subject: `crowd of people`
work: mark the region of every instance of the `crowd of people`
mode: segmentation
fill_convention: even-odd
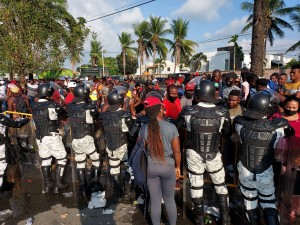
[[[195,217],[195,224],[204,225],[204,203],[203,192],[205,171],[209,174],[218,197],[222,225],[231,224],[228,189],[226,184],[233,173],[234,183],[238,184],[244,200],[245,211],[250,224],[259,224],[259,205],[263,210],[265,223],[269,225],[279,224],[279,219],[276,201],[274,179],[281,174],[287,182],[294,182],[291,187],[282,190],[284,202],[291,212],[300,214],[299,182],[300,164],[300,118],[299,109],[300,87],[300,65],[292,66],[290,75],[274,73],[268,79],[259,77],[243,68],[239,77],[235,72],[223,73],[219,70],[214,70],[212,74],[206,74],[186,80],[182,77],[170,77],[165,81],[166,88],[162,88],[155,76],[141,84],[130,78],[126,78],[122,81],[106,78],[92,78],[82,79],[13,81],[0,80],[0,89],[1,109],[6,115],[0,114],[1,133],[0,160],[0,193],[3,193],[5,180],[7,137],[6,127],[20,128],[30,121],[25,116],[31,114],[35,133],[28,146],[36,149],[41,161],[41,167],[44,184],[42,189],[43,193],[59,193],[66,188],[64,176],[69,147],[74,151],[80,195],[87,199],[91,193],[103,190],[100,179],[103,161],[107,155],[116,201],[121,198],[125,190],[120,166],[126,163],[138,138],[142,138],[148,152],[148,174],[147,178],[151,203],[151,218],[154,225],[160,225],[161,203],[163,199],[168,215],[170,225],[176,225],[177,211],[174,197],[176,180],[182,177],[182,171],[187,169],[190,186],[190,191]],[[276,161],[281,169],[273,171],[273,166]],[[52,162],[53,157],[57,160],[54,173]],[[87,167],[87,157],[91,159],[92,167]],[[187,168],[181,166],[181,160],[186,160]],[[131,174],[131,167],[126,171]]]

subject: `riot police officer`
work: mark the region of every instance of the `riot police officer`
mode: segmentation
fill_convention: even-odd
[[[123,187],[120,168],[121,163],[127,160],[128,157],[127,152],[127,134],[130,128],[131,124],[131,114],[122,110],[122,106],[124,102],[124,96],[121,92],[120,94],[115,88],[108,94],[107,99],[109,106],[106,111],[99,114],[99,118],[103,125],[106,144],[106,151],[108,155],[110,168],[110,174],[112,175],[114,187],[115,195],[118,198],[122,196],[123,192]]]
[[[91,101],[89,97],[90,93],[90,88],[83,84],[78,84],[74,89],[74,98],[71,104],[67,104],[68,119],[70,126],[72,141],[72,148],[75,153],[75,160],[77,164],[77,174],[80,186],[80,192],[84,197],[86,193],[87,183],[94,186],[92,192],[100,191],[102,188],[100,184],[100,178],[102,166],[102,161],[96,148],[93,136],[94,134],[94,125],[93,118],[97,116],[97,106]],[[86,173],[86,156],[89,156],[92,161],[92,166],[90,171],[88,171],[89,176],[87,180]]]
[[[51,168],[52,156],[57,160],[54,188],[54,193],[59,193],[59,191],[66,188],[66,186],[63,182],[63,178],[65,166],[67,161],[66,157],[67,155],[62,139],[59,133],[59,119],[68,117],[66,111],[52,100],[54,89],[49,83],[45,83],[38,86],[37,93],[38,101],[32,103],[32,114],[34,122],[36,129],[36,134],[37,144],[39,151],[39,155],[42,160],[42,173],[44,181],[44,188],[43,193],[48,193],[53,187],[52,175]]]
[[[195,86],[195,97],[201,101],[198,104],[184,107],[181,113],[181,118],[183,117],[187,129],[188,135],[186,156],[190,183],[191,185],[190,191],[194,207],[195,219],[197,225],[204,225],[203,190],[204,183],[203,176],[204,172],[207,171],[215,187],[216,192],[219,198],[221,216],[223,225],[227,225],[230,224],[228,189],[225,183],[225,173],[221,157],[221,154],[218,149],[220,142],[221,136],[227,137],[230,136],[231,131],[230,118],[228,111],[222,106],[218,106],[214,105],[219,101],[215,97],[215,88],[213,83],[207,80],[203,80]],[[180,126],[180,121],[178,121]]]
[[[13,120],[3,114],[0,114],[0,198],[3,192],[2,190],[3,180],[4,175],[7,164],[6,159],[6,151],[5,142],[7,137],[6,136],[6,127],[8,127],[19,128],[23,126],[30,121],[29,120],[28,118],[25,118],[21,120]]]
[[[272,164],[274,157],[274,148],[275,144],[280,137],[284,136],[284,132],[289,128],[287,120],[282,118],[277,118],[269,121],[266,116],[273,112],[274,103],[271,100],[271,96],[266,92],[258,92],[251,97],[247,105],[247,109],[243,114],[243,116],[237,116],[234,120],[236,124],[236,129],[240,136],[241,144],[240,160],[237,166],[239,177],[241,191],[244,197],[244,202],[248,219],[251,225],[256,225],[260,224],[259,219],[259,212],[257,206],[259,202],[264,212],[265,221],[267,225],[279,225],[278,211],[277,211],[275,203],[275,191],[273,177],[274,176]]]

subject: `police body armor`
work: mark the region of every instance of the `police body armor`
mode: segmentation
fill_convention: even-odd
[[[49,136],[51,131],[57,133],[58,131],[58,121],[56,120],[50,120],[49,116],[49,112],[48,108],[54,108],[58,107],[58,105],[52,101],[46,101],[44,102],[33,102],[32,105],[32,114],[34,121],[36,129],[36,135],[37,139],[41,140],[44,136]]]
[[[204,162],[207,160],[209,161],[214,159],[219,151],[218,148],[222,134],[220,131],[222,129],[230,132],[230,120],[228,111],[223,107],[218,106],[209,108],[196,105],[185,108],[188,111],[185,115],[191,115],[190,123],[191,125],[191,130],[188,134],[187,146],[192,149],[199,153]],[[222,117],[225,117],[226,122],[222,123]],[[225,124],[226,128],[223,128]]]
[[[272,120],[250,120],[240,116],[235,117],[235,122],[240,124],[243,126],[240,132],[240,136],[242,144],[241,149],[240,155],[240,159],[243,165],[251,172],[256,174],[264,172],[267,169],[272,165],[274,158],[274,144],[276,140],[277,136],[276,129],[289,126],[287,120],[281,118],[277,118]]]
[[[91,109],[94,107],[89,103],[82,103],[74,104],[72,103],[67,105],[67,109],[69,117],[68,119],[70,124],[71,131],[71,135],[73,139],[79,139],[83,138],[88,135],[93,137],[94,128],[94,124],[92,123],[87,123],[86,120],[87,114],[86,116],[86,111]]]
[[[123,145],[127,143],[127,135],[123,132],[122,131],[122,120],[123,118],[128,119],[130,118],[130,113],[123,111],[117,111],[113,112],[103,112],[99,114],[99,117],[102,123],[104,129],[104,133],[106,144],[107,147],[112,151],[117,149]]]

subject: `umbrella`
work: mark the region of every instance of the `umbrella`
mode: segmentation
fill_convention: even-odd
[[[54,82],[52,81],[50,81],[50,86],[56,90],[60,89],[60,86]]]
[[[199,85],[202,79],[203,81],[204,77],[202,76],[198,76],[194,78],[189,81],[188,83],[194,83],[195,85]]]
[[[59,68],[59,69],[48,70],[43,72],[44,73],[39,74],[38,78],[39,77],[41,79],[52,79],[50,78],[60,79],[62,77],[67,77],[65,76],[72,77],[73,77],[73,71],[68,69],[63,68]],[[65,78],[64,79],[65,81]]]

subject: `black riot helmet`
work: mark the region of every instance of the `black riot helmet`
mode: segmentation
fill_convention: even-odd
[[[264,91],[263,91],[256,93],[251,96],[248,102],[246,111],[243,114],[243,116],[254,119],[262,119],[263,117],[268,115],[272,113],[273,111],[274,104],[271,99],[272,96],[268,93]]]
[[[38,87],[37,92],[37,97],[40,98],[44,98],[52,96],[54,92],[54,88],[52,87],[51,86],[49,83],[42,83],[44,84],[40,84]]]
[[[74,97],[86,99],[89,98],[90,90],[88,86],[87,88],[87,86],[83,84],[78,84],[80,85],[75,86],[74,91]]]
[[[217,103],[218,101],[215,96],[215,87],[212,81],[206,80],[201,80],[200,83],[195,86],[194,93],[195,97],[199,97],[201,100],[202,101],[210,103]]]
[[[124,100],[124,94],[120,93],[115,89],[111,90],[113,91],[110,91],[107,97],[108,104],[111,105],[118,105],[123,104]]]

